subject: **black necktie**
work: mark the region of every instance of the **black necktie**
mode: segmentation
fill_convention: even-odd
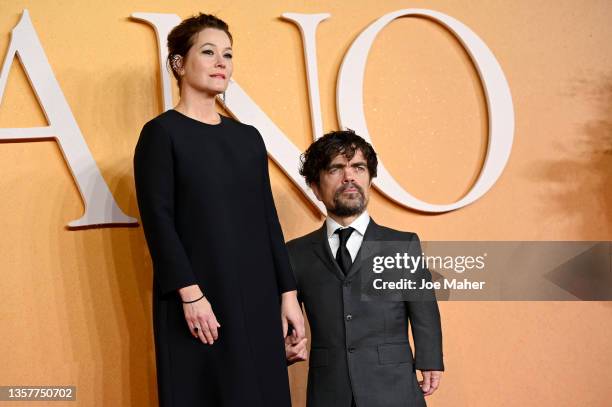
[[[339,235],[340,244],[336,254],[336,260],[341,269],[346,276],[352,264],[352,260],[349,252],[347,248],[346,244],[351,234],[355,230],[351,227],[346,228],[339,228],[333,232]]]

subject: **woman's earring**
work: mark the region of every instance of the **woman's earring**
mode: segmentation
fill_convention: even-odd
[[[179,55],[174,55],[172,58],[172,67],[175,72],[180,75],[180,68],[181,70],[180,64],[181,56]]]

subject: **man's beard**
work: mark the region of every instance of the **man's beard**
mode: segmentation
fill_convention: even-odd
[[[335,193],[333,201],[334,203],[334,208],[328,208],[328,212],[339,217],[347,217],[361,214],[365,209],[367,204],[363,190],[359,185],[352,183],[341,186]],[[345,190],[351,188],[358,190],[350,195],[357,195],[357,199],[343,199],[342,195]]]

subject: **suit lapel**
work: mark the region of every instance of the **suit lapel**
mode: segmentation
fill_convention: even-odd
[[[316,254],[325,265],[327,269],[337,277],[340,281],[351,280],[356,275],[364,264],[364,260],[369,257],[374,249],[371,243],[380,240],[380,234],[381,230],[380,226],[376,224],[371,217],[370,221],[366,229],[362,243],[353,263],[346,277],[338,265],[333,255],[329,246],[325,222],[319,230],[316,239],[312,241],[313,249]],[[369,242],[371,244],[365,244]]]
[[[350,280],[358,273],[360,269],[364,264],[364,260],[368,258],[372,254],[373,248],[371,242],[380,240],[380,232],[381,228],[376,224],[371,217],[369,222],[364,235],[362,243],[353,263],[347,274],[346,279]]]
[[[326,229],[326,225],[324,222],[323,225],[319,230],[317,238],[312,241],[312,247],[315,253],[321,260],[328,270],[337,278],[342,281],[345,279],[344,273],[342,271],[335,260],[331,252],[328,241]]]

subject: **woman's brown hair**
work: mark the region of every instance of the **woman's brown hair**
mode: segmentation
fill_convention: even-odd
[[[168,55],[167,63],[170,68],[180,87],[181,78],[172,65],[172,60],[178,55],[184,59],[192,46],[198,33],[207,28],[214,28],[225,32],[229,38],[230,41],[233,45],[233,39],[226,22],[213,15],[206,14],[200,13],[184,20],[170,32],[167,39]]]

